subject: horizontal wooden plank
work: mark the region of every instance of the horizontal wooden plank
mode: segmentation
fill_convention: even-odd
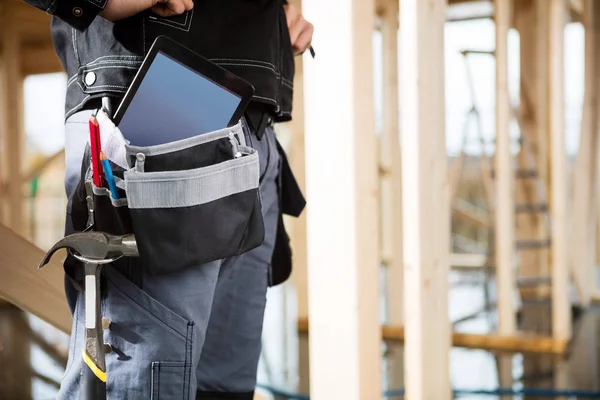
[[[64,293],[64,274],[62,265],[58,260],[64,257],[64,253],[57,254],[52,262],[41,270],[36,269],[45,252],[38,248],[3,225],[0,225],[0,296],[26,311],[46,321],[60,330],[69,333],[71,328],[71,315],[69,311]]]
[[[63,72],[64,68],[59,59],[52,44],[48,41],[47,45],[41,46],[23,46],[21,52],[21,69],[24,76],[30,75]]]
[[[484,227],[489,227],[491,223],[491,218],[489,213],[483,209],[473,205],[467,201],[463,200],[459,198],[455,198],[452,203],[452,216],[455,218],[460,218],[471,223]]]
[[[482,268],[487,266],[487,256],[483,254],[466,254],[452,253],[450,256],[450,262],[451,268],[462,269]]]
[[[474,269],[483,268],[487,266],[487,257],[483,254],[471,254],[451,253],[450,256],[450,268],[457,269]],[[388,266],[391,264],[391,260],[385,257],[381,259],[382,264]]]
[[[510,352],[564,354],[567,349],[567,342],[559,341],[550,337],[521,333],[509,336],[505,336],[494,334],[472,334],[466,333],[452,332],[452,346],[459,347]],[[383,340],[397,341],[404,342],[404,327],[397,326],[383,325],[381,329]],[[304,334],[308,334],[308,319],[298,319],[298,332]]]

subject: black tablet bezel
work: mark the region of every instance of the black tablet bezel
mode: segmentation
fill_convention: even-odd
[[[156,56],[159,52],[169,57],[194,71],[218,85],[229,91],[233,92],[241,98],[240,102],[227,126],[232,126],[238,123],[253,97],[255,90],[252,85],[238,76],[219,66],[211,62],[197,53],[182,45],[167,36],[159,35],[155,40],[144,59],[141,66],[113,116],[113,122],[118,126]]]

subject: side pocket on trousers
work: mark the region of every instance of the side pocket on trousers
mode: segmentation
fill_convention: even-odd
[[[189,399],[189,392],[190,367],[189,363],[181,362],[156,361],[158,362],[152,362],[151,385],[152,383],[151,396],[151,400],[185,400]]]

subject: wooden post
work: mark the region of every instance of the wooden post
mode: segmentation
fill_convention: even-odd
[[[499,387],[506,388],[512,387],[514,383],[513,375],[512,360],[513,356],[510,354],[498,354],[496,357],[496,361],[498,377],[498,383]],[[512,400],[513,396],[501,396],[500,399],[503,400]]]
[[[372,54],[372,38],[374,27],[374,0],[349,2],[344,0],[303,0],[304,15],[316,26],[314,42],[319,51],[317,57],[304,65],[305,89],[305,140],[307,160],[306,175],[308,203],[307,218],[310,360],[311,398],[316,400],[337,398],[350,400],[381,398],[381,341],[379,325],[379,293],[378,289],[379,261],[377,138],[375,134],[375,121]]]
[[[291,144],[288,154],[290,164],[300,188],[306,193],[305,154],[305,129],[303,57],[297,57],[295,63],[293,118],[291,125]],[[296,286],[298,318],[308,318],[308,287],[307,264],[307,227],[306,222],[307,210],[300,217],[289,220],[290,226],[291,245],[293,254],[293,274],[292,278]],[[298,388],[300,393],[308,393],[310,385],[309,374],[309,345],[307,336],[300,336],[298,343],[298,376],[299,380]],[[298,10],[302,10],[302,0],[297,0],[292,2]]]
[[[383,124],[380,144],[380,162],[381,170],[385,172],[381,184],[381,198],[382,255],[386,265],[387,277],[386,282],[387,314],[387,323],[400,326],[403,322],[403,267],[402,244],[402,218],[401,153],[399,141],[398,52],[399,6],[398,0],[388,0],[383,9],[382,21],[383,61]],[[404,386],[403,357],[402,347],[389,345],[388,350],[388,386],[395,388]]]
[[[516,330],[516,317],[513,296],[515,288],[514,265],[515,246],[514,181],[514,172],[511,153],[510,133],[509,129],[511,116],[508,86],[508,31],[510,26],[511,0],[496,0],[496,7],[496,149],[495,161],[497,182],[496,223],[495,247],[498,294],[499,332],[502,335],[513,335]]]
[[[399,109],[398,86],[398,0],[390,0],[383,16],[382,34],[383,38],[383,124],[380,156],[380,164],[383,170],[388,172],[384,178],[389,184],[390,188],[389,196],[384,202],[387,206],[382,214],[382,221],[385,253],[390,255],[386,258],[388,271],[388,289],[387,296],[389,307],[388,321],[393,324],[402,325],[403,292],[402,287],[403,272],[402,267],[402,212],[401,161],[398,120]]]
[[[549,210],[552,202],[549,161],[550,155],[549,149],[550,145],[549,122],[551,110],[549,100],[549,66],[548,62],[549,56],[549,41],[548,37],[549,29],[549,2],[546,0],[536,0],[537,21],[536,26],[536,33],[538,45],[536,51],[537,56],[536,63],[536,71],[538,82],[536,90],[538,103],[537,110],[537,150],[536,154],[537,172],[542,185],[544,184]],[[540,268],[539,272],[540,276],[548,276],[551,274],[550,269],[551,247],[538,249],[538,259],[540,263]],[[550,225],[545,224],[538,224],[537,237],[545,239],[551,236]],[[542,289],[538,291],[538,295],[549,295],[550,289]]]
[[[448,279],[450,244],[450,208],[445,131],[444,44],[444,27],[446,15],[446,0],[433,0],[425,2],[418,0],[400,0],[401,68],[402,158],[403,222],[403,236],[406,344],[405,349],[405,366],[406,396],[407,400],[430,399],[442,400],[451,398],[449,371],[450,325],[448,318]]]
[[[31,341],[30,328],[27,316],[24,312],[16,307],[9,304],[3,303],[0,313],[0,348],[2,356],[0,359],[0,381],[2,385],[1,391],[3,398],[10,399],[28,399],[32,398],[31,387]]]
[[[2,49],[2,68],[0,72],[0,133],[2,137],[2,161],[3,179],[9,182],[7,197],[2,203],[7,204],[10,212],[6,213],[6,221],[11,228],[22,235],[24,229],[23,222],[23,202],[21,178],[23,147],[24,147],[23,78],[20,66],[20,42],[19,35],[15,34],[13,18],[11,16],[11,8],[7,4],[3,10],[0,19],[0,41]]]
[[[600,388],[598,363],[597,330],[597,319],[593,312],[583,313],[576,330],[573,333],[572,345],[569,350],[568,364],[569,378],[568,387],[575,388],[585,388],[589,390],[597,390]]]
[[[549,71],[550,82],[548,86],[551,109],[550,122],[552,165],[551,211],[552,223],[552,305],[553,335],[556,340],[567,341],[571,338],[571,314],[568,290],[570,278],[568,267],[568,240],[569,230],[567,224],[567,164],[565,142],[564,119],[564,27],[566,20],[566,4],[564,0],[550,0],[549,39],[550,48]]]
[[[537,0],[520,0],[515,3],[515,25],[520,35],[520,98],[519,113],[522,124],[520,133],[527,140],[539,175],[540,167],[539,163],[540,157],[538,133],[537,129],[545,113],[546,100],[538,98],[538,87],[546,84],[545,76],[540,75],[538,67],[538,55],[540,47],[544,46],[547,40],[542,36],[538,34],[538,24],[542,22],[538,19]],[[549,231],[543,229],[545,225],[542,213],[525,213],[517,216],[517,238],[526,240],[543,239],[549,237]],[[520,253],[519,277],[532,278],[541,276],[543,254],[546,250],[541,248],[534,251],[525,251]],[[518,179],[516,196],[518,204],[537,204],[548,201],[540,197],[536,191],[533,179]],[[530,155],[522,145],[517,157],[519,169],[525,170],[529,169],[528,160]]]
[[[595,225],[597,213],[597,200],[598,156],[598,133],[599,127],[598,112],[600,112],[598,70],[600,63],[600,6],[593,0],[586,0],[585,5],[584,21],[585,33],[585,74],[584,97],[580,142],[573,176],[574,182],[573,207],[573,232],[571,246],[571,262],[574,280],[577,286],[581,304],[585,306],[589,306],[592,291],[595,287],[595,262],[594,257],[596,236]]]

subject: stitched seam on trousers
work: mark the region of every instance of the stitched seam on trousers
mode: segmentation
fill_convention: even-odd
[[[70,350],[72,355],[76,354],[75,353],[76,342],[77,338],[78,327],[79,317],[79,313],[78,315],[80,305],[79,294],[76,296],[78,297],[76,303],[74,315],[75,321],[75,336],[74,336],[72,349]],[[71,362],[68,369],[66,369],[61,380],[65,379],[68,373],[72,368],[75,360],[74,360],[72,356]]]
[[[157,400],[161,399],[160,398],[160,383],[161,367],[161,363],[159,363],[158,366],[158,373],[157,392]]]
[[[191,375],[192,367],[191,369],[192,361],[192,356],[194,337],[194,329],[195,325],[192,323],[188,323],[188,328],[189,332],[188,336],[189,340],[189,354],[190,355],[186,354],[186,361],[185,365],[188,384],[186,397],[184,398],[189,400],[190,393],[191,379]]]
[[[185,357],[183,374],[182,397],[183,400],[188,400],[189,393],[189,389],[187,387],[187,380],[188,376],[187,371],[188,356],[189,338],[189,325],[188,323],[186,331],[185,352]],[[185,394],[188,393],[188,395]]]
[[[107,275],[107,279],[113,284],[114,288],[121,292],[121,293],[147,312],[153,317],[163,323],[165,327],[167,327],[180,336],[185,338],[185,336],[183,335],[160,318],[138,302],[136,300],[123,290],[112,280]],[[123,278],[126,279],[128,278]]]

